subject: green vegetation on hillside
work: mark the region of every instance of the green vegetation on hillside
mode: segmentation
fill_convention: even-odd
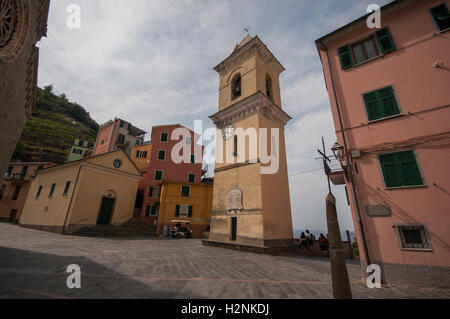
[[[69,102],[65,94],[58,96],[54,94],[52,85],[37,89],[37,101],[36,112],[27,122],[12,159],[29,162],[34,161],[54,162],[60,164],[64,163],[76,137],[86,141],[95,142],[96,137],[99,125],[92,119],[87,111],[77,103]]]

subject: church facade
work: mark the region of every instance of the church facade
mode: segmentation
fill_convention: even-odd
[[[34,45],[47,33],[47,22],[50,0],[1,0],[0,5],[0,130],[2,137],[0,141],[0,177],[3,175],[13,153],[27,119],[35,111],[36,98],[37,76],[39,56],[39,49]]]
[[[293,236],[286,154],[285,150],[284,127],[291,118],[282,110],[280,93],[279,76],[285,69],[257,36],[252,37],[248,35],[235,49],[231,55],[214,68],[220,75],[219,104],[219,112],[210,117],[218,129],[216,144],[216,160],[214,180],[213,205],[210,236],[203,244],[230,246],[241,248],[250,247],[261,249],[292,246]]]

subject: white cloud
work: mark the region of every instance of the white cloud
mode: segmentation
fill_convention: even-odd
[[[319,167],[316,150],[321,144],[321,135],[325,136],[328,147],[335,141],[334,130],[320,62],[314,43],[315,39],[364,14],[366,5],[372,1],[332,1],[286,0],[279,2],[265,0],[229,1],[197,0],[176,1],[172,0],[76,0],[81,7],[82,29],[70,29],[66,27],[67,6],[75,2],[71,0],[59,0],[51,2],[48,38],[41,41],[39,80],[40,86],[52,83],[57,93],[65,92],[69,99],[83,105],[98,123],[103,123],[118,115],[150,133],[152,126],[157,124],[180,123],[192,128],[194,119],[202,119],[205,127],[212,124],[208,117],[217,111],[218,75],[211,69],[232,52],[235,45],[246,35],[242,27],[251,26],[251,35],[257,34],[287,69],[281,78],[283,108],[294,118],[286,130],[288,162],[290,174]],[[321,171],[290,177],[294,227],[325,228],[323,216],[319,216],[324,206],[325,178]],[[341,188],[335,188],[339,203],[346,201]],[[350,214],[343,209],[339,208],[345,216]],[[383,0],[380,5],[389,1]]]

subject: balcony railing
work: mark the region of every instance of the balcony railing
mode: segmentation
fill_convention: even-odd
[[[19,181],[27,182],[28,180],[26,175],[24,174],[19,173],[14,174],[10,173],[5,173],[4,178],[4,180],[6,180],[14,182],[21,182]]]
[[[340,161],[333,156],[329,156],[330,162],[324,161],[325,165],[325,171],[334,185],[341,185],[345,184],[345,176],[344,171],[340,162]]]

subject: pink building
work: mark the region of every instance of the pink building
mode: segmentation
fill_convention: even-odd
[[[161,185],[163,180],[167,180],[190,183],[200,183],[203,175],[202,167],[203,155],[203,146],[196,144],[200,136],[192,131],[179,124],[154,126],[151,134],[152,142],[152,146],[150,155],[149,166],[140,183],[139,184],[140,194],[137,201],[142,203],[142,210],[141,215],[144,222],[156,225],[159,207],[160,193]],[[184,145],[189,152],[186,157],[181,163],[177,163],[176,159],[172,158],[172,149],[177,146],[179,147]],[[183,136],[177,136],[172,140],[172,135],[175,129],[183,129]],[[182,155],[181,147],[178,153]]]
[[[32,178],[36,175],[36,171],[55,165],[54,163],[42,162],[36,162],[28,163],[16,162],[14,163],[10,163],[7,170],[0,183],[0,221],[15,223],[17,223],[20,218],[31,184]]]
[[[132,124],[121,119],[116,118],[102,125],[99,129],[94,148],[93,156],[118,150],[119,149],[124,149],[129,155],[132,147],[142,144],[146,132],[133,126]]]
[[[450,23],[447,0],[397,0],[381,8],[381,29],[369,29],[366,23],[368,14],[317,40],[316,44],[321,59],[338,141],[341,146],[341,162],[344,168],[346,185],[356,231],[363,273],[368,263],[381,265],[383,281],[389,282],[395,281],[421,285],[450,286],[450,85]]]

